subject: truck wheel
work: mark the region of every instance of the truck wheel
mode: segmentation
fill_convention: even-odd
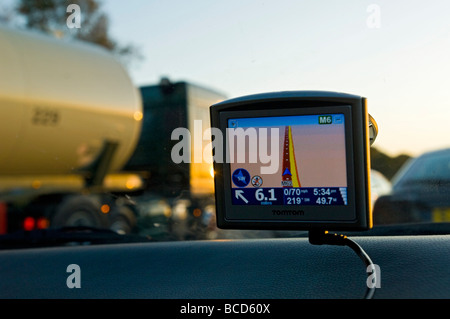
[[[50,224],[54,227],[75,226],[104,227],[105,225],[99,208],[95,201],[88,197],[84,196],[78,196],[74,197],[70,197],[65,200],[58,206]]]
[[[121,234],[128,234],[133,231],[136,224],[136,216],[132,209],[125,206],[121,206],[116,208],[116,209],[113,213],[110,229],[115,231]]]

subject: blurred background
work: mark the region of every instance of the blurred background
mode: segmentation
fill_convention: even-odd
[[[422,152],[446,146],[445,136],[447,132],[444,125],[436,125],[449,115],[449,92],[445,83],[450,70],[447,61],[450,49],[448,15],[450,4],[445,1],[361,1],[357,0],[335,1],[283,1],[275,2],[255,0],[243,1],[157,1],[135,0],[125,2],[117,0],[79,0],[75,1],[51,0],[3,0],[0,5],[1,21],[14,27],[39,29],[59,37],[80,39],[95,42],[117,53],[127,65],[136,85],[155,83],[162,77],[208,85],[226,93],[230,97],[269,91],[309,89],[320,89],[354,93],[368,98],[371,113],[380,124],[380,133],[375,146],[392,157],[401,154],[417,155]],[[79,4],[81,9],[81,27],[69,29],[65,23],[69,15],[65,10],[69,4]]]
[[[373,172],[373,199],[392,193],[396,175],[407,162],[425,153],[449,147],[449,127],[445,122],[450,116],[450,91],[448,85],[450,46],[450,3],[446,1],[364,1],[359,0],[331,1],[288,1],[238,0],[218,1],[195,0],[191,1],[107,0],[3,0],[0,4],[0,25],[19,30],[36,30],[62,41],[80,40],[100,46],[111,52],[126,69],[134,85],[140,88],[145,102],[159,104],[151,88],[174,90],[175,83],[185,83],[207,102],[262,92],[292,90],[328,90],[361,95],[368,99],[369,112],[376,119],[379,129],[378,137],[370,152]],[[433,210],[443,220],[449,217],[446,193],[440,190],[439,200],[421,200],[422,214],[424,201],[440,202],[437,208],[425,205],[427,210]],[[158,197],[152,200],[158,202],[162,216],[174,216],[172,212],[183,212],[185,202],[167,202]],[[202,223],[210,228],[213,221],[213,203],[209,202],[200,210],[190,209],[192,216],[211,210]],[[444,157],[442,168],[444,173],[435,175],[442,176],[450,168],[449,159]],[[161,180],[153,179],[152,183],[159,188]],[[150,225],[161,224],[152,220]]]

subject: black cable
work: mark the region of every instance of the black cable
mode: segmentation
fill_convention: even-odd
[[[373,298],[375,291],[377,282],[379,279],[375,270],[375,266],[368,254],[364,251],[362,247],[354,241],[344,235],[331,234],[327,231],[317,230],[309,230],[309,242],[314,245],[331,245],[348,246],[357,254],[367,267],[371,267],[370,269],[374,270],[373,274],[370,275],[372,280],[372,285],[366,285],[367,289],[365,294],[364,299],[369,299]]]

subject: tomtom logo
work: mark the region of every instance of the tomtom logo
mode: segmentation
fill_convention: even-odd
[[[295,215],[302,216],[306,213],[302,210],[272,210],[273,215]]]

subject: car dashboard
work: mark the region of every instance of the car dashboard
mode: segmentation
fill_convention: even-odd
[[[299,238],[277,238],[116,244],[112,245],[70,246],[28,249],[5,250],[0,252],[0,298],[6,299],[257,299],[362,299],[366,288],[367,273],[364,265],[349,247],[310,244],[307,237]],[[366,252],[380,269],[380,288],[376,289],[374,299],[435,299],[450,298],[450,254],[450,235],[408,235],[404,236],[363,236],[352,237]],[[67,281],[69,276],[68,265],[79,265],[80,288],[69,288]]]

